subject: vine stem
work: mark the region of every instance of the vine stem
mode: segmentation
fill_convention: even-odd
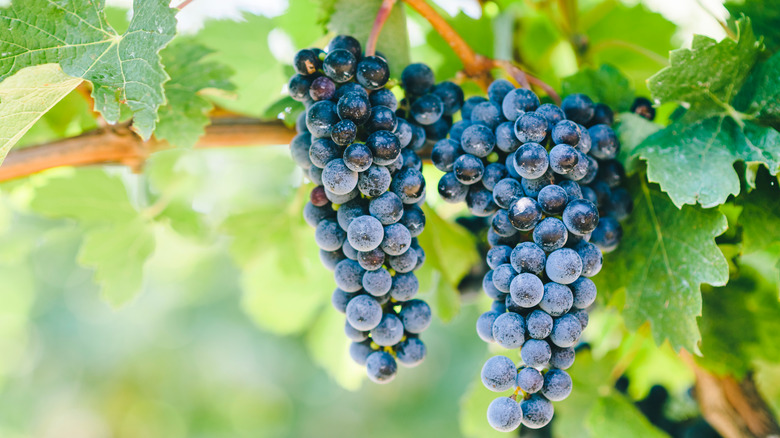
[[[0,182],[25,177],[52,168],[63,166],[81,166],[114,164],[130,166],[134,171],[140,171],[146,159],[151,153],[172,148],[168,143],[151,139],[145,142],[136,134],[131,131],[128,125],[124,124],[105,128],[96,129],[77,136],[29,147],[12,150],[0,167]],[[288,144],[296,134],[295,130],[288,128],[281,122],[263,122],[253,119],[231,115],[212,117],[212,124],[206,128],[206,133],[194,147],[198,149],[230,147],[265,146]]]
[[[177,9],[181,10],[188,5],[194,1],[195,0],[184,0],[182,3],[177,6]]]
[[[697,364],[693,356],[683,349],[679,354],[685,364],[694,372],[696,378],[695,395],[704,418],[725,438],[767,438],[780,436],[780,426],[775,419],[771,409],[762,397],[757,388],[753,376],[749,373],[739,381],[732,376],[718,376],[709,372]]]
[[[560,98],[553,88],[540,79],[532,76],[510,61],[492,59],[476,53],[452,26],[425,0],[402,0],[429,22],[434,29],[449,45],[464,65],[464,73],[479,84],[485,90],[492,81],[491,69],[496,68],[502,69],[522,87],[529,88],[533,84],[544,90],[556,103],[560,104]]]
[[[376,47],[379,35],[385,23],[389,17],[396,0],[383,0],[382,4],[377,14],[370,33],[366,48],[366,56],[374,56],[376,52]]]
[[[490,80],[490,70],[494,64],[493,60],[476,53],[439,13],[424,0],[404,0],[407,4],[429,22],[431,25],[442,37],[446,41],[462,62],[464,66],[464,73],[486,87]]]

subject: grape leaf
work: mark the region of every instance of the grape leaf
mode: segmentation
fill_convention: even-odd
[[[318,38],[322,36],[323,30],[320,26],[311,25],[318,20],[318,4],[322,5],[324,2],[320,0],[290,0],[287,11],[282,15],[275,17],[275,22],[291,39],[296,48],[302,48],[306,47]]]
[[[201,239],[210,233],[204,221],[205,216],[193,208],[193,203],[196,196],[204,191],[207,183],[202,176],[207,173],[205,159],[201,154],[183,149],[172,149],[157,152],[149,157],[145,164],[144,173],[147,177],[150,194],[158,196],[152,204],[163,202],[164,208],[155,214],[154,218],[156,222],[166,223],[179,234],[196,239]]]
[[[489,425],[486,419],[486,412],[489,405],[493,400],[501,396],[509,396],[510,394],[500,394],[489,391],[483,385],[479,374],[475,372],[475,377],[467,388],[461,399],[460,406],[460,413],[459,417],[460,429],[465,437],[474,438],[496,438],[505,437],[506,434],[495,430]]]
[[[130,203],[125,186],[119,178],[110,176],[100,169],[96,168],[84,168],[48,180],[45,185],[37,188],[30,205],[33,210],[43,215],[58,218],[65,217],[75,219],[86,225],[93,225],[105,223],[128,222],[139,214]]]
[[[699,203],[704,207],[711,207],[724,203],[730,194],[737,195],[740,191],[740,180],[733,166],[736,161],[765,164],[773,175],[780,171],[780,133],[772,128],[761,127],[752,123],[744,123],[742,127],[732,118],[722,114],[717,116],[701,118],[690,110],[686,115],[665,129],[649,137],[634,150],[634,154],[647,162],[647,174],[650,181],[659,183],[677,206]]]
[[[777,183],[767,178],[759,178],[758,187],[745,196],[740,198],[743,209],[739,217],[739,222],[742,228],[743,250],[745,254],[768,249],[773,246],[780,247],[780,198],[780,190]]]
[[[159,108],[159,119],[155,133],[156,137],[179,147],[193,147],[199,138],[203,135],[210,120],[207,113],[214,108],[212,103],[202,95],[210,90],[220,90],[229,91],[235,89],[229,79],[232,74],[230,68],[221,63],[205,60],[214,51],[191,41],[183,41],[170,46],[161,51],[161,57],[167,72],[172,78],[164,86],[167,103]]]
[[[118,177],[109,175],[100,168],[85,168],[48,179],[44,185],[37,187],[30,206],[35,211],[49,217],[74,219],[84,226],[84,238],[79,255],[79,263],[94,268],[96,282],[101,285],[101,293],[110,304],[117,306],[129,300],[140,291],[143,277],[143,265],[154,249],[155,243],[152,223],[131,204],[125,186]]]
[[[738,102],[740,108],[749,108],[757,113],[766,110],[772,112],[772,94],[777,92],[771,78],[772,68],[770,64],[766,84],[760,80],[752,81],[753,93],[746,92],[757,99],[753,103],[735,98],[748,77],[759,56],[761,45],[753,33],[749,20],[741,20],[737,23],[739,32],[737,40],[725,39],[719,43],[707,37],[695,36],[692,49],[682,49],[672,52],[670,66],[649,79],[650,88],[656,100],[663,102],[679,102],[691,108],[667,128],[651,136],[633,150],[633,154],[647,161],[648,179],[661,185],[677,206],[699,203],[706,208],[724,203],[729,195],[740,193],[740,180],[733,166],[738,161],[745,161],[751,169],[746,181],[752,186],[754,169],[763,163],[773,175],[780,171],[780,133],[770,128],[761,127],[752,121],[753,116],[738,112],[732,104]]]
[[[695,353],[700,336],[695,318],[701,314],[701,301],[700,284],[705,283],[720,286],[728,282],[728,264],[713,239],[725,231],[727,224],[725,216],[716,210],[706,210],[696,207],[684,206],[680,211],[661,191],[634,177],[630,185],[631,192],[635,194],[633,213],[623,225],[625,239],[616,251],[605,255],[603,264],[608,267],[594,278],[603,299],[607,301],[617,292],[625,292],[625,307],[623,314],[629,329],[634,330],[646,322],[650,323],[653,337],[658,345],[667,339],[675,350],[684,348]]]
[[[765,62],[761,62],[753,71],[735,100],[735,106],[738,110],[755,115],[759,122],[768,124],[780,130],[780,53],[777,53]]]
[[[363,368],[352,360],[349,354],[349,346],[351,342],[343,334],[345,316],[328,307],[311,324],[305,338],[307,348],[313,361],[320,365],[339,385],[348,390],[357,390],[365,378],[366,374]]]
[[[577,93],[585,93],[597,102],[604,103],[617,112],[629,111],[634,98],[635,93],[629,81],[618,69],[611,65],[605,63],[598,70],[589,68],[584,69],[573,75],[567,77],[562,80],[562,95],[567,95]]]
[[[640,400],[647,397],[654,385],[661,385],[673,394],[682,394],[695,384],[695,375],[689,367],[681,361],[679,355],[667,344],[657,346],[650,337],[640,332],[635,334],[627,334],[627,339],[623,342],[624,349],[627,345],[633,355],[630,365],[626,368],[625,375],[629,380],[628,395],[635,400]],[[633,343],[629,344],[633,336]]]
[[[95,272],[95,280],[101,287],[101,292],[104,298],[111,304],[115,306],[121,305],[133,298],[139,291],[142,285],[144,264],[155,248],[155,239],[151,225],[140,218],[133,220],[116,223],[87,230],[78,257],[79,264],[94,268]]]
[[[335,0],[331,7],[327,27],[329,31],[338,34],[346,34],[351,35],[358,39],[365,48],[371,28],[367,23],[373,23],[379,9],[382,4],[382,0]],[[377,51],[381,52],[387,58],[392,76],[399,76],[404,67],[409,63],[409,41],[406,23],[406,16],[403,7],[395,7],[382,28],[382,32],[377,42]]]
[[[418,236],[419,242],[426,254],[426,262],[418,273],[422,290],[429,288],[433,291],[434,297],[429,300],[433,306],[436,314],[444,321],[449,321],[456,315],[460,307],[460,295],[457,289],[458,284],[471,268],[478,261],[479,257],[473,235],[459,225],[446,221],[428,206],[424,204],[423,209],[426,219],[425,232]]]
[[[335,286],[330,272],[322,266],[317,256],[318,251],[310,229],[300,229],[300,225],[296,224],[294,232],[284,231],[288,227],[264,228],[264,232],[274,233],[277,239],[265,242],[265,249],[242,268],[241,284],[243,291],[242,305],[246,311],[259,326],[278,334],[290,334],[302,332],[310,327],[312,321],[327,302]],[[259,228],[255,228],[255,232],[259,232]]]
[[[757,187],[745,196],[740,197],[742,209],[738,221],[740,226],[742,241],[742,256],[739,263],[750,266],[763,274],[764,278],[772,280],[776,285],[776,289],[780,291],[780,202],[780,190],[775,179],[768,176],[765,171],[758,174]]]
[[[65,137],[71,137],[79,135],[87,131],[99,128],[90,102],[80,93],[77,86],[76,89],[67,94],[40,117],[32,126],[18,141],[13,147],[19,149],[61,139]],[[61,71],[59,65],[51,64],[56,68]],[[63,74],[67,79],[75,79]],[[4,83],[11,81],[13,77],[3,82]],[[27,67],[33,69],[41,67]]]
[[[751,370],[756,360],[763,360],[777,363],[780,359],[780,345],[776,341],[776,335],[780,329],[780,321],[777,317],[780,312],[780,303],[777,298],[776,286],[767,282],[761,275],[746,266],[742,266],[737,278],[732,278],[726,286],[718,288],[705,288],[702,294],[703,300],[703,310],[699,325],[702,332],[701,351],[703,356],[697,358],[697,362],[719,374],[734,374],[740,377]]]
[[[14,145],[35,123],[39,118],[81,83],[81,79],[73,78],[64,74],[57,64],[45,64],[39,66],[24,68],[0,83],[0,165]]]
[[[763,36],[768,49],[773,52],[780,50],[780,29],[777,25],[780,20],[780,1],[776,0],[743,0],[738,2],[734,1],[729,1],[724,5],[728,10],[732,17],[732,27],[735,27],[733,22],[735,18],[739,18],[743,14],[750,18],[757,35]]]
[[[296,101],[289,96],[285,96],[272,104],[267,108],[263,115],[263,119],[277,119],[282,120],[285,125],[289,128],[294,128],[298,117],[301,113],[305,111],[305,107],[300,102]]]
[[[629,77],[637,91],[643,94],[647,78],[660,68],[667,65],[664,59],[675,46],[671,43],[677,27],[662,15],[651,11],[642,3],[632,6],[626,6],[620,1],[599,2],[579,17],[577,27],[586,37],[585,57],[594,65],[608,64],[620,66],[621,71]]]
[[[571,375],[573,384],[570,396],[554,405],[555,413],[555,420],[552,425],[553,436],[557,438],[574,437],[572,436],[587,438],[596,437],[588,426],[587,422],[591,412],[602,394],[612,394],[613,379],[610,375],[619,358],[618,352],[613,350],[602,356],[596,354],[588,348],[578,350],[573,367],[566,371]],[[593,330],[590,326],[587,330]]]
[[[599,397],[587,420],[587,426],[592,432],[594,436],[601,437],[636,436],[651,438],[661,438],[670,436],[654,426],[625,396],[613,393],[610,397]]]
[[[633,174],[635,171],[640,170],[639,160],[634,151],[646,138],[662,129],[662,126],[633,113],[622,113],[618,115],[618,121],[614,128],[620,143],[619,159],[623,164],[628,174]]]
[[[283,84],[288,80],[278,62],[276,62],[266,42],[269,34],[274,27],[274,21],[267,17],[244,13],[240,21],[236,21],[224,19],[207,21],[202,29],[194,36],[194,40],[216,51],[209,57],[212,61],[230,66],[235,72],[232,79],[236,86],[235,97],[212,96],[212,100],[218,103],[220,107],[243,114],[259,117],[270,104],[282,97]]]
[[[648,86],[654,98],[661,103],[672,102],[685,102],[700,111],[722,111],[725,105],[729,104],[742,86],[756,62],[761,50],[761,44],[756,38],[749,20],[737,21],[737,40],[726,38],[719,42],[701,35],[695,35],[690,49],[685,48],[672,51],[670,55],[670,66],[663,69],[648,79]]]
[[[234,239],[230,252],[242,268],[241,282],[244,293],[242,303],[245,309],[257,324],[271,331],[282,334],[298,333],[307,329],[322,307],[329,299],[335,286],[331,272],[322,266],[318,256],[319,250],[314,239],[314,234],[302,218],[301,211],[306,195],[312,187],[303,185],[287,209],[280,211],[278,207],[261,208],[231,216],[223,224],[224,231]]]
[[[613,388],[616,370],[623,368],[622,362],[629,358],[636,342],[643,343],[645,339],[641,336],[633,337],[625,338],[621,349],[610,351],[602,357],[589,349],[579,349],[575,363],[568,371],[573,380],[573,390],[568,398],[555,404],[555,419],[552,424],[553,436],[557,438],[575,437],[621,437],[626,436],[649,437],[662,437],[666,436],[653,426],[627,397],[619,393]]]
[[[66,74],[92,82],[95,107],[110,123],[120,120],[120,106],[127,105],[134,115],[134,128],[144,139],[148,139],[155,127],[158,107],[166,102],[162,85],[168,78],[161,65],[158,53],[175,35],[175,9],[170,9],[168,0],[134,0],[134,15],[127,32],[119,36],[107,22],[104,11],[105,0],[23,0],[14,0],[8,8],[0,10],[0,53],[0,81],[24,67],[54,62],[58,62]]]

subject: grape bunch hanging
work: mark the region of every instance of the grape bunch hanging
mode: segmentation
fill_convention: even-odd
[[[612,129],[613,113],[607,105],[596,104],[585,94],[573,94],[564,99],[561,106],[542,102],[529,89],[517,89],[506,80],[496,80],[488,88],[488,99],[473,96],[464,103],[461,120],[453,125],[447,138],[436,143],[432,151],[432,162],[445,174],[439,181],[438,190],[443,199],[454,204],[464,201],[473,215],[492,218],[487,237],[491,248],[487,254],[487,263],[491,269],[484,277],[483,290],[493,301],[492,309],[479,317],[476,329],[481,339],[508,349],[520,349],[519,364],[504,355],[491,357],[481,371],[482,382],[489,390],[497,392],[513,391],[510,397],[498,397],[487,408],[488,423],[498,431],[513,431],[522,424],[530,428],[541,428],[553,420],[553,402],[565,399],[572,391],[572,381],[566,370],[575,362],[574,348],[588,323],[588,309],[596,300],[596,287],[591,278],[602,268],[602,253],[614,250],[620,241],[622,230],[619,222],[629,214],[633,206],[629,193],[619,185],[625,176],[622,166],[616,159],[619,143]]]
[[[451,115],[460,109],[464,98],[461,88],[450,81],[435,85],[433,72],[424,64],[414,64],[404,70],[402,78],[406,94],[400,106],[393,92],[386,87],[391,72],[382,54],[364,55],[359,42],[351,36],[340,35],[334,38],[324,51],[316,48],[300,50],[293,59],[296,73],[288,83],[290,96],[305,105],[306,110],[297,121],[298,134],[291,142],[291,156],[315,185],[304,208],[305,221],[314,228],[322,263],[334,272],[336,287],[332,296],[332,305],[346,316],[345,333],[351,341],[350,354],[354,361],[366,367],[368,378],[377,383],[388,383],[396,376],[398,363],[411,367],[421,364],[426,355],[426,346],[418,336],[431,324],[431,309],[425,301],[415,298],[419,285],[414,272],[424,263],[425,255],[417,240],[425,226],[425,216],[421,208],[426,193],[419,151],[436,140],[446,137],[452,123]]]

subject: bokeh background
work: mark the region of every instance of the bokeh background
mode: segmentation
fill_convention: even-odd
[[[330,309],[331,279],[319,264],[310,234],[299,219],[303,178],[290,159],[285,145],[155,154],[141,175],[119,166],[97,174],[91,169],[59,169],[0,185],[0,438],[37,438],[396,437],[457,436],[481,434],[478,425],[492,394],[471,387],[489,350],[474,334],[474,322],[487,303],[466,286],[459,311],[450,308],[444,322],[438,317],[425,335],[429,355],[422,367],[402,370],[391,385],[379,386],[364,382],[361,369],[348,361],[342,332],[343,316]],[[225,100],[226,106],[259,113],[265,108],[256,101],[283,97],[288,65],[300,43],[324,43],[313,0],[196,0],[178,15],[180,31],[218,49],[217,57],[255,66],[241,70],[242,101]],[[140,293],[120,308],[102,298],[100,281],[78,259],[86,228],[76,221],[45,217],[37,207],[53,200],[58,182],[66,179],[84,184],[120,182],[129,204],[148,209],[158,194],[174,192],[175,204],[154,227],[155,249],[144,267]],[[647,400],[654,385],[663,384],[670,398],[650,403],[676,420],[697,422],[698,414],[689,393],[693,378],[667,347],[656,348],[644,333],[625,336],[619,317],[608,310],[597,310],[587,336],[593,347],[578,358],[582,368],[574,384],[593,392],[625,375],[622,385],[632,401]],[[719,1],[668,0],[624,1],[620,8],[640,7],[673,23],[672,42],[679,47],[698,32],[720,39],[725,35],[711,14],[725,20],[728,14]],[[21,146],[92,129],[95,122],[78,96],[69,96],[28,133]],[[430,27],[413,13],[408,15],[412,60],[439,63],[437,72],[452,70],[431,47]],[[577,416],[578,397],[561,404],[553,432],[557,436],[580,437],[583,419]],[[437,4],[461,23],[482,19],[483,10],[475,0],[436,0]],[[556,78],[576,72],[577,66],[570,48],[547,48],[543,58]],[[614,370],[600,368],[599,361],[618,349],[631,349],[633,362],[624,364],[617,376],[603,376]],[[429,205],[449,221],[465,213],[437,202],[431,190]],[[115,23],[125,19],[130,1],[109,1]],[[301,254],[288,240],[308,242],[309,253]],[[87,189],[69,193],[75,199],[94,199]],[[231,30],[241,28],[247,40],[235,41]],[[426,291],[421,297],[439,301],[438,292]],[[479,415],[462,414],[462,406],[473,406]],[[112,209],[113,192],[100,201]],[[626,411],[619,406],[606,414],[621,416]],[[429,185],[439,176],[427,168]],[[299,31],[290,35],[291,21]],[[772,378],[771,370],[758,378]]]

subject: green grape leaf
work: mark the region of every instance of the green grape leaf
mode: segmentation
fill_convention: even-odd
[[[780,302],[778,302],[776,285],[769,283],[760,274],[743,265],[737,277],[731,279],[726,286],[717,288],[706,288],[703,293],[703,312],[699,324],[702,334],[701,348],[702,356],[697,358],[697,362],[714,372],[720,374],[733,374],[741,377],[751,370],[756,360],[763,360],[776,363],[780,360],[780,345],[776,341],[776,335],[780,329],[780,320],[776,317],[780,312]]]
[[[183,41],[172,45],[161,51],[161,57],[166,70],[171,78],[164,86],[167,103],[159,108],[159,119],[155,133],[156,137],[175,146],[191,148],[205,132],[205,127],[211,122],[207,114],[215,107],[203,94],[216,90],[230,91],[236,89],[229,79],[232,74],[230,68],[221,63],[205,60],[214,51],[191,41]]]
[[[25,67],[49,63],[58,62],[66,74],[92,82],[95,107],[110,123],[120,120],[120,108],[127,105],[135,118],[133,127],[144,139],[148,139],[155,127],[158,107],[166,102],[162,84],[169,79],[160,62],[158,52],[174,37],[176,28],[175,9],[169,8],[169,0],[135,0],[133,18],[126,33],[120,35],[107,23],[104,10],[104,0],[14,0],[8,8],[0,10],[0,52],[4,53],[0,60],[0,81]]]
[[[158,152],[149,157],[145,166],[145,174],[148,180],[151,194],[158,196],[151,204],[161,207],[147,210],[147,215],[152,214],[156,222],[166,223],[179,234],[198,239],[208,235],[209,231],[204,221],[205,216],[199,212],[193,209],[194,198],[203,191],[208,183],[204,181],[203,175],[207,173],[205,159],[201,154],[183,149],[172,149]]]
[[[44,185],[37,187],[30,206],[35,211],[49,217],[74,219],[84,226],[84,238],[78,258],[80,264],[95,269],[95,280],[101,287],[101,293],[110,304],[118,306],[128,301],[141,290],[144,264],[154,250],[155,242],[153,223],[131,205],[125,186],[118,177],[108,175],[104,170],[97,168],[85,168],[77,170],[68,169],[64,175],[52,177],[46,180]]]
[[[768,60],[757,65],[735,99],[735,106],[738,110],[751,114],[761,123],[769,124],[776,129],[780,129],[780,53],[776,53]]]
[[[624,164],[627,174],[632,174],[636,171],[641,169],[640,162],[635,153],[636,148],[646,139],[651,135],[662,129],[663,127],[638,115],[626,112],[618,114],[618,120],[614,128],[620,142],[619,160]]]
[[[322,27],[314,25],[317,21],[318,17],[318,5],[325,3],[321,0],[290,0],[287,12],[273,19],[279,28],[289,35],[293,43],[296,48],[303,48],[309,45],[323,34]]]
[[[635,94],[634,90],[629,81],[618,69],[611,65],[605,63],[598,70],[589,68],[567,77],[562,80],[562,95],[567,95],[577,93],[584,93],[591,97],[594,101],[606,104],[616,112],[622,112],[630,110]]]
[[[460,296],[457,287],[462,278],[468,273],[473,265],[478,262],[479,257],[473,235],[458,225],[445,220],[426,204],[422,207],[426,218],[426,231],[417,237],[426,255],[426,263],[418,274],[420,278],[421,290],[425,290],[427,285],[431,287],[434,297],[430,301],[434,308],[436,314],[445,321],[451,320],[458,312],[460,305]]]
[[[695,384],[695,376],[693,372],[680,358],[668,344],[657,346],[650,337],[640,332],[634,335],[634,344],[629,347],[634,355],[624,375],[629,379],[628,395],[635,400],[640,400],[647,397],[653,385],[660,385],[666,388],[672,394],[682,394]]]
[[[727,38],[719,42],[705,36],[695,35],[691,49],[684,48],[672,51],[670,55],[670,66],[658,72],[647,81],[654,98],[661,103],[672,102],[686,102],[699,111],[722,111],[725,105],[729,104],[742,86],[756,62],[761,50],[761,44],[756,38],[749,20],[737,21],[737,40]]]
[[[667,65],[665,58],[674,47],[673,40],[677,27],[662,15],[651,11],[642,3],[632,6],[626,6],[622,2],[610,1],[600,3],[578,17],[578,29],[585,34],[587,46],[584,56],[594,65],[608,64],[619,66],[622,72],[631,79],[634,86],[640,94],[645,94],[646,79],[660,68]]]
[[[687,114],[665,129],[651,136],[634,149],[634,154],[647,162],[647,174],[650,181],[659,183],[677,206],[699,203],[705,207],[712,207],[724,203],[730,194],[737,195],[740,191],[740,181],[733,164],[738,161],[765,164],[772,174],[780,172],[780,133],[772,128],[761,127],[749,122],[740,126],[737,121],[724,115],[703,118],[689,110]]]
[[[112,305],[119,306],[133,298],[141,289],[143,278],[143,268],[146,261],[154,250],[155,240],[152,226],[139,218],[135,220],[125,221],[90,229],[86,233],[78,257],[79,263],[95,269],[95,280],[101,287],[101,292],[104,298]]]
[[[557,24],[551,20],[546,11],[535,8],[532,3],[511,1],[506,6],[504,14],[513,14],[511,26],[512,35],[503,37],[496,32],[495,36],[496,56],[502,59],[511,59],[515,56],[522,60],[533,60],[534,73],[550,85],[556,89],[560,87],[560,77],[577,71],[577,61],[575,52],[572,46],[561,32]],[[508,43],[511,47],[510,56],[506,56],[506,52],[499,52],[507,43],[500,40],[504,38],[508,39]],[[487,20],[486,14],[482,14],[481,20]],[[490,26],[489,21],[486,26]]]
[[[573,390],[568,398],[555,404],[555,420],[552,424],[553,437],[562,438],[575,436],[584,438],[591,437],[635,436],[640,437],[663,437],[667,436],[654,427],[629,399],[614,389],[615,372],[622,367],[621,363],[632,356],[636,342],[645,343],[643,336],[625,337],[622,348],[611,351],[602,357],[587,349],[583,349],[577,353],[577,358],[572,368],[568,370],[573,382]]]
[[[309,328],[312,320],[327,302],[335,286],[331,272],[324,268],[317,257],[318,249],[313,239],[313,234],[310,229],[301,229],[297,223],[293,232],[284,232],[284,228],[263,229],[267,232],[274,232],[276,238],[287,239],[268,242],[265,250],[242,267],[241,282],[243,292],[242,305],[246,311],[259,326],[278,334],[290,334],[299,333]],[[255,228],[253,232],[258,233],[260,228]]]
[[[80,93],[77,86],[76,89],[67,94],[40,117],[32,126],[18,141],[13,147],[19,149],[61,139],[65,137],[72,137],[80,135],[87,131],[98,128],[97,120],[89,102]],[[13,79],[13,76],[0,84],[1,89],[3,84],[7,83]],[[60,67],[54,63],[50,65],[61,71]],[[5,100],[0,96],[0,106]],[[26,68],[31,69],[42,68],[40,66]],[[63,74],[67,79],[75,79]]]
[[[780,202],[780,189],[775,179],[769,177],[764,173],[760,173],[755,190],[740,198],[742,209],[738,219],[740,227],[742,240],[742,255],[740,263],[748,265],[760,272],[766,280],[770,280],[776,284],[776,289],[780,291]]]
[[[773,247],[780,247],[780,201],[780,192],[777,182],[771,180],[765,183],[760,178],[758,187],[740,199],[743,210],[739,217],[739,222],[742,228],[743,250],[746,254],[769,249]]]
[[[319,0],[319,6],[317,10],[317,20],[319,23],[327,25],[335,11],[336,0]]]
[[[729,195],[737,195],[740,191],[740,179],[734,168],[735,162],[744,161],[750,170],[746,178],[749,185],[753,184],[755,169],[763,163],[773,175],[780,171],[780,133],[773,129],[760,126],[753,121],[755,116],[738,112],[733,105],[771,119],[776,111],[777,79],[775,61],[763,64],[743,92],[739,92],[759,57],[761,45],[753,33],[748,19],[737,22],[739,32],[737,40],[727,39],[717,42],[706,37],[695,36],[692,49],[682,49],[672,52],[670,66],[649,79],[650,88],[655,98],[662,102],[681,102],[690,108],[667,128],[651,136],[633,150],[633,155],[646,161],[649,180],[660,184],[677,206],[699,203],[706,208],[724,203]]]
[[[780,1],[776,0],[742,0],[740,1],[729,1],[725,5],[732,17],[731,23],[733,28],[736,28],[733,22],[742,15],[744,15],[750,18],[757,35],[763,36],[768,49],[773,52],[780,50],[780,29],[777,25],[780,20]]]
[[[268,107],[263,115],[263,119],[277,119],[282,120],[285,125],[289,128],[294,128],[298,117],[301,113],[305,111],[305,107],[301,103],[296,101],[289,96],[285,96],[272,104]]]
[[[629,189],[635,194],[633,214],[623,224],[624,236],[631,236],[622,241],[617,250],[604,256],[604,269],[595,279],[602,297],[606,302],[617,292],[625,293],[625,306],[623,313],[628,328],[633,331],[646,322],[650,323],[653,338],[659,344],[668,339],[675,350],[685,349],[696,353],[700,336],[695,318],[701,314],[701,299],[700,284],[705,283],[720,286],[728,282],[728,264],[713,239],[727,229],[726,217],[717,210],[706,210],[696,207],[684,206],[680,211],[661,191],[633,177]]]
[[[327,29],[336,34],[346,34],[354,36],[365,47],[372,27],[365,23],[373,23],[379,9],[382,4],[382,0],[335,0],[331,8],[332,12],[327,23]],[[381,52],[387,58],[392,76],[399,76],[404,67],[409,63],[409,42],[406,24],[406,15],[403,7],[395,7],[382,28],[381,34],[377,42],[377,51]]]
[[[602,394],[611,394],[612,390],[613,379],[610,374],[618,360],[618,352],[611,351],[603,357],[599,357],[589,349],[578,351],[574,365],[567,371],[571,376],[573,384],[570,396],[554,405],[555,413],[555,420],[552,426],[554,437],[561,438],[577,436],[585,438],[596,437],[587,426],[588,417]]]
[[[73,78],[65,75],[57,64],[44,64],[39,66],[24,68],[0,83],[0,140],[0,163],[1,165],[10,150],[29,129],[48,111],[81,83],[81,79]]]
[[[459,419],[460,429],[465,437],[474,438],[495,438],[506,437],[505,433],[499,432],[492,428],[488,423],[486,417],[486,412],[489,405],[493,400],[501,396],[509,396],[511,393],[501,394],[492,392],[485,388],[481,380],[479,373],[474,373],[475,377],[468,386],[460,401],[460,412]]]
[[[45,185],[37,188],[30,205],[33,210],[46,216],[58,218],[73,218],[86,225],[123,222],[129,222],[139,215],[137,211],[131,204],[124,185],[118,177],[110,176],[100,168],[84,168],[47,180]]]
[[[610,396],[599,398],[593,407],[587,420],[587,426],[594,436],[601,437],[636,436],[650,438],[659,438],[670,437],[666,433],[655,427],[636,407],[633,403],[624,396],[613,392]]]
[[[354,362],[349,354],[350,341],[343,336],[345,321],[345,316],[335,311],[331,308],[325,308],[314,321],[305,337],[306,346],[314,362],[321,366],[339,385],[348,390],[357,390],[365,379],[366,374],[364,368]]]
[[[242,303],[246,311],[258,325],[279,334],[299,333],[310,327],[311,321],[328,301],[335,286],[331,272],[323,267],[319,258],[319,250],[314,239],[314,234],[302,218],[301,210],[311,186],[302,186],[285,211],[275,207],[261,208],[227,217],[222,227],[228,235],[232,237],[231,253],[242,269],[241,285],[244,291]]]
[[[204,26],[192,39],[215,51],[208,58],[214,62],[229,66],[234,72],[232,80],[236,87],[234,96],[211,96],[211,99],[221,107],[231,111],[257,117],[261,117],[268,106],[283,96],[283,86],[289,79],[284,73],[282,67],[275,60],[266,41],[275,24],[272,18],[245,13],[240,21],[224,19],[207,21]]]

